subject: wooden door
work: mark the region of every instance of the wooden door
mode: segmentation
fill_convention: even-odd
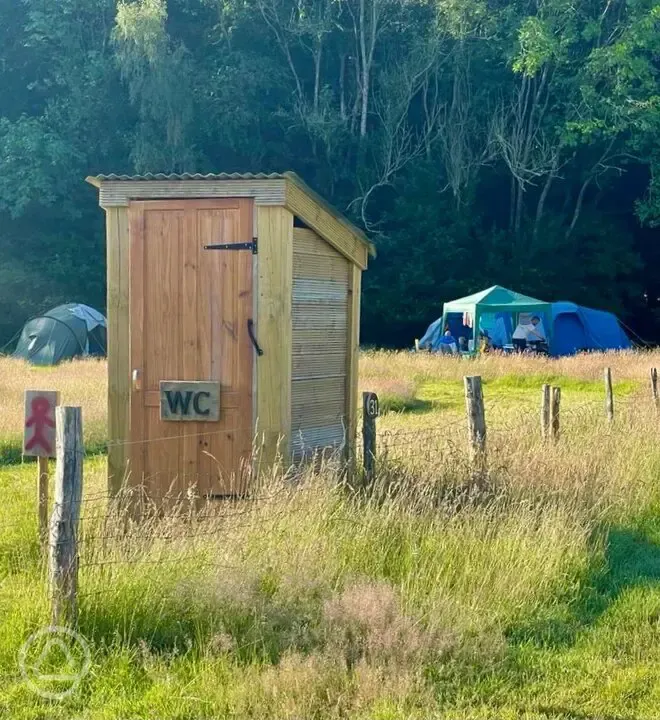
[[[143,484],[155,499],[171,491],[181,492],[194,485],[202,496],[221,496],[243,492],[248,478],[253,436],[252,386],[254,350],[247,327],[253,311],[253,256],[250,250],[209,250],[204,245],[252,241],[253,203],[251,199],[132,201],[129,206],[130,238],[130,273],[131,367],[132,371],[130,473],[131,484]],[[212,422],[175,422],[160,419],[160,381],[218,381],[220,385],[220,420]]]

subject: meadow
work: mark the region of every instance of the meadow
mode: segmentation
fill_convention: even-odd
[[[378,422],[378,473],[373,487],[343,480],[333,457],[302,472],[282,467],[262,478],[254,500],[202,509],[181,502],[164,515],[135,526],[104,495],[105,368],[102,362],[79,362],[37,371],[12,360],[0,359],[0,440],[4,448],[0,475],[0,716],[25,720],[69,718],[195,720],[211,718],[514,720],[656,720],[660,703],[660,421],[648,388],[648,368],[660,365],[660,353],[595,354],[560,360],[490,356],[470,361],[424,354],[368,352],[361,357],[361,388],[379,393],[383,415]],[[49,623],[49,603],[36,530],[34,464],[18,464],[24,387],[60,388],[64,402],[83,405],[87,449],[81,551],[78,631],[90,646],[91,666],[76,691],[60,701],[41,698],[26,683],[17,661],[26,638]],[[486,402],[488,470],[476,480],[468,459],[462,377],[467,374],[482,375]],[[540,439],[540,387],[545,382],[562,387],[562,432],[556,444]],[[603,368],[608,365],[615,379],[616,419],[610,426],[604,414]]]

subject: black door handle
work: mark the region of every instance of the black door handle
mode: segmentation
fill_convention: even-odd
[[[254,321],[250,318],[247,322],[248,333],[257,353],[258,356],[263,356],[264,352],[259,345],[254,332]]]

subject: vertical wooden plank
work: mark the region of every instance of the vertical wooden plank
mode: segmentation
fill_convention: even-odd
[[[355,446],[357,431],[357,417],[359,374],[359,347],[360,325],[361,269],[356,265],[351,264],[349,271],[348,335],[346,377],[346,407],[347,417],[346,458],[350,465],[353,461],[355,454]]]
[[[237,483],[236,490],[238,494],[243,494],[249,490],[253,474],[252,463],[254,434],[253,385],[256,364],[259,360],[248,333],[248,320],[254,320],[254,286],[253,269],[255,256],[249,252],[239,252],[237,260],[236,315],[238,342],[237,356],[239,375],[239,410],[237,422],[239,429],[234,442],[234,464],[237,474]],[[252,239],[254,235],[254,202],[249,200],[240,200],[239,237]]]
[[[220,424],[211,429],[216,433],[224,423],[226,412],[224,405],[227,388],[221,365],[222,353],[219,336],[222,311],[220,285],[223,281],[220,262],[219,251],[201,250],[199,273],[199,314],[197,321],[200,351],[200,371],[206,379],[219,381],[221,385],[221,403]],[[201,496],[206,496],[213,492],[218,476],[218,469],[219,437],[207,434],[199,437],[198,488]],[[201,206],[196,211],[196,230],[199,246],[215,242],[230,242],[221,235],[222,230],[221,219],[223,214],[223,210]],[[208,431],[208,426],[202,426]]]
[[[180,203],[173,203],[170,208],[146,204],[144,212],[144,264],[143,293],[144,311],[143,354],[145,406],[143,415],[145,446],[145,480],[156,497],[180,490],[183,443],[181,436],[187,434],[175,423],[160,421],[159,401],[150,399],[159,396],[160,381],[179,378],[183,370],[183,358],[184,316],[182,310],[182,266],[185,229],[185,214]]]
[[[199,235],[197,231],[197,209],[193,206],[184,213],[183,220],[183,232],[180,238],[181,250],[180,264],[182,276],[181,305],[182,374],[180,379],[191,380],[207,380],[209,376],[200,372],[202,363],[198,322],[200,318],[200,307],[198,295],[198,282],[201,252]],[[186,436],[181,439],[182,452],[180,477],[178,479],[178,491],[182,493],[198,482],[199,458],[199,442],[202,438],[197,436],[203,429],[203,423],[192,423],[181,435]],[[203,333],[206,326],[201,326]]]
[[[228,408],[238,408],[239,424],[244,423],[249,424],[249,418],[244,417],[242,412],[241,393],[243,392],[242,375],[239,358],[241,340],[247,340],[246,323],[242,323],[239,312],[240,302],[238,289],[239,281],[238,275],[241,256],[251,255],[249,251],[211,251],[216,256],[219,266],[217,294],[219,301],[219,315],[214,325],[214,333],[217,337],[217,356],[220,367],[220,376],[232,398],[226,407],[224,427],[225,432],[218,438],[214,438],[216,469],[221,473],[220,484],[214,489],[223,494],[236,494],[236,474],[238,470],[239,460],[236,445],[237,428],[235,426],[237,414]],[[249,237],[241,232],[240,209],[229,209],[221,214],[221,229],[218,235],[225,242],[234,242],[247,241]]]
[[[141,485],[143,481],[145,453],[145,447],[141,441],[145,439],[144,416],[144,394],[147,388],[143,379],[145,375],[144,340],[144,256],[145,248],[144,207],[143,203],[132,203],[129,209],[130,263],[130,370],[133,381],[131,389],[130,418],[131,437],[129,471],[131,485]]]
[[[266,462],[272,462],[276,455],[279,441],[284,457],[288,459],[291,421],[292,331],[293,215],[284,208],[263,206],[258,208],[258,289],[256,334],[265,355],[256,359],[257,373],[257,437],[263,436],[262,459]]]
[[[242,492],[236,483],[242,461],[249,461],[252,447],[253,387],[253,354],[247,330],[248,319],[253,317],[253,256],[249,250],[201,249],[199,279],[199,313],[196,319],[201,351],[199,371],[203,377],[221,382],[221,405],[220,422],[212,424],[200,424],[200,453],[199,458],[200,490],[201,494],[226,495]],[[253,203],[251,199],[227,199],[220,201],[186,201],[197,205],[197,228],[199,245],[244,242],[252,238]]]
[[[78,565],[78,555],[77,540],[82,497],[83,467],[84,454],[82,424],[82,411],[80,407],[57,407],[56,412],[56,441],[57,449],[54,504],[50,527],[49,546],[49,561],[52,598],[52,624],[57,626],[69,623],[74,624],[76,620],[77,608],[76,604]]]
[[[108,386],[108,491],[112,496],[118,492],[124,481],[127,468],[127,452],[124,443],[130,439],[130,418],[131,384],[129,321],[129,263],[130,249],[128,207],[114,207],[106,209],[107,300]]]
[[[247,329],[248,319],[253,318],[253,256],[249,250],[203,250],[200,285],[204,299],[198,322],[204,358],[208,354],[208,370],[212,378],[221,382],[221,416],[219,424],[203,426],[210,434],[204,438],[204,449],[201,456],[200,467],[208,462],[208,481],[204,492],[216,495],[240,494],[242,490],[241,464],[249,462],[252,448],[253,386],[253,352]],[[252,238],[252,201],[248,199],[233,199],[215,203],[199,211],[200,244],[247,242]]]

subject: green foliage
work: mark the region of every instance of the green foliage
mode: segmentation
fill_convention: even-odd
[[[518,39],[520,46],[520,50],[512,65],[514,71],[533,76],[537,74],[543,65],[551,61],[555,50],[555,41],[549,29],[538,17],[529,17],[524,20],[520,26]]]
[[[617,310],[647,335],[659,334],[657,282],[653,278],[657,239],[651,228],[660,224],[660,153],[660,95],[658,91],[659,9],[655,0],[610,3],[539,0],[528,2],[357,0],[250,0],[62,0],[53,4],[0,0],[0,249],[0,344],[9,340],[24,319],[47,303],[76,299],[104,307],[103,221],[83,177],[97,172],[262,171],[293,169],[367,230],[379,246],[379,257],[366,278],[363,338],[370,342],[408,344],[448,298],[498,282],[549,299],[568,298]]]

